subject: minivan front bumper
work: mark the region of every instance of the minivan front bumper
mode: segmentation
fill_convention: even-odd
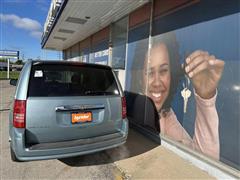
[[[11,147],[15,153],[16,157],[21,161],[29,161],[36,160],[53,159],[64,158],[82,155],[96,152],[116,147],[121,145],[125,143],[127,138],[128,132],[128,120],[124,119],[122,124],[122,128],[117,132],[101,136],[83,139],[68,141],[52,143],[43,143],[27,147],[25,144],[25,129],[12,128],[12,136]]]

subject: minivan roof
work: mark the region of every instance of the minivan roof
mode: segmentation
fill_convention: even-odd
[[[64,65],[80,65],[88,67],[93,67],[97,68],[108,69],[110,70],[111,68],[110,66],[99,64],[86,63],[82,62],[71,61],[57,60],[49,60],[51,61],[45,60],[33,60],[31,61],[33,65],[48,64],[55,64],[55,65],[59,64]]]

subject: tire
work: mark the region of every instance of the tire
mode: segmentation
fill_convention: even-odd
[[[11,147],[10,148],[11,160],[15,162],[21,162],[16,156],[14,151],[13,151]]]

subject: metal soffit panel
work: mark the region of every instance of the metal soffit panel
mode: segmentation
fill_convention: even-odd
[[[57,50],[61,50],[65,49],[86,38],[92,34],[100,30],[105,27],[112,22],[114,22],[146,3],[150,0],[97,0],[99,1],[91,0],[68,0],[68,1],[62,13],[50,35],[44,47],[46,49],[54,48]]]

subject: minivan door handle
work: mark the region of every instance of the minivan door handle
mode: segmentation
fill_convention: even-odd
[[[60,111],[69,111],[78,110],[82,111],[89,110],[104,109],[105,108],[104,105],[67,105],[65,106],[59,106],[55,108],[55,111],[59,112]]]

